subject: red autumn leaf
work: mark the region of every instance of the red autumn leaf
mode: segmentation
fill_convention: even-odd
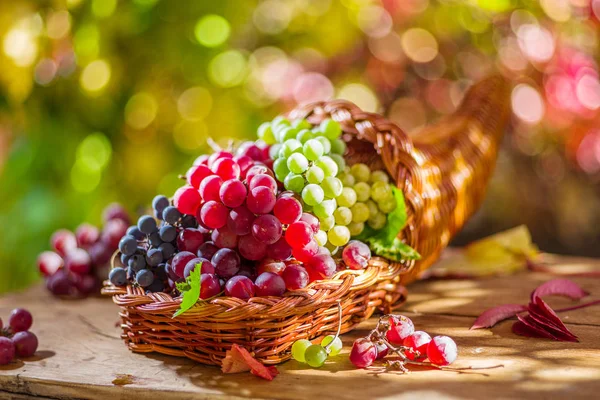
[[[473,330],[473,329],[488,328],[493,327],[497,323],[506,319],[510,318],[514,316],[520,312],[527,311],[527,307],[523,305],[515,304],[507,304],[491,308],[482,313],[475,321],[470,329]]]
[[[236,344],[234,344],[231,349],[226,352],[226,356],[222,361],[222,373],[236,373],[249,371],[253,374],[267,380],[271,381],[278,373],[277,369],[273,366],[267,367],[254,358],[246,349]]]
[[[554,336],[538,325],[528,316],[524,316],[524,317],[517,315],[519,321],[514,324],[520,323],[524,325],[527,329],[525,331],[526,334],[518,333],[524,336],[542,337],[557,340]],[[535,334],[530,334],[533,332]]]
[[[564,331],[555,325],[548,319],[545,316],[530,312],[528,318],[534,322],[538,326],[542,328],[556,338],[556,340],[565,341],[578,342],[577,338],[568,331]]]
[[[577,336],[572,333],[564,324],[562,321],[550,306],[539,297],[535,297],[534,301],[530,303],[528,308],[530,313],[536,314],[545,317],[553,325],[567,336],[572,337],[571,341],[577,341]]]
[[[518,321],[513,324],[512,329],[513,333],[514,333],[521,336],[541,338],[548,337],[543,334],[538,333],[538,331],[531,328],[524,323],[520,321]]]
[[[590,294],[584,290],[576,283],[567,279],[553,279],[541,285],[532,292],[531,297],[532,302],[537,297],[541,297],[553,295],[568,297],[574,300],[578,300]]]

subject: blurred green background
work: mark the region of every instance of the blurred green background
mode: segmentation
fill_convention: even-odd
[[[208,151],[206,140],[210,137],[225,146],[228,138],[253,138],[258,124],[299,103],[335,97],[350,99],[366,110],[382,112],[413,135],[422,125],[456,109],[467,86],[495,69],[516,82],[512,95],[513,118],[485,206],[455,242],[459,244],[525,222],[542,250],[600,257],[600,201],[599,192],[600,163],[599,0],[285,0],[203,1],[130,0],[4,1],[0,3],[0,292],[21,288],[37,280],[36,254],[48,248],[48,237],[59,227],[74,229],[82,220],[100,224],[100,212],[108,202],[121,201],[133,214],[148,205],[155,193],[172,194],[179,183],[178,177],[198,154]]]

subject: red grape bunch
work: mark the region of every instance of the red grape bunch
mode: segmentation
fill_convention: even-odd
[[[53,251],[44,251],[38,257],[37,262],[39,270],[46,280],[46,287],[56,296],[83,297],[99,291],[101,280],[106,277],[106,270],[112,255],[118,247],[119,241],[126,231],[129,223],[129,217],[122,206],[116,203],[108,206],[103,213],[104,226],[102,230],[92,225],[84,223],[79,226],[74,233],[65,229],[58,230],[52,236],[50,241]]]
[[[418,364],[427,364],[423,362],[427,359],[432,366],[446,366],[455,361],[458,355],[457,347],[454,341],[447,336],[438,336],[432,337],[424,331],[415,331],[414,324],[409,318],[399,315],[386,315],[381,317],[375,329],[366,336],[355,341],[350,353],[350,361],[358,368],[366,368],[372,365],[374,361],[385,357],[388,353],[400,356],[402,361],[389,361],[390,366],[396,366],[405,371],[405,364],[413,363]]]
[[[4,365],[8,364],[17,357],[27,358],[33,356],[38,346],[38,340],[35,334],[28,332],[33,322],[32,316],[26,309],[18,308],[12,311],[9,317],[8,326],[4,328],[0,318],[0,365]]]

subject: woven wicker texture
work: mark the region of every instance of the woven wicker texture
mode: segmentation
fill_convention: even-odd
[[[155,352],[191,358],[201,363],[219,365],[227,350],[234,343],[244,346],[265,364],[275,364],[289,359],[291,346],[295,340],[303,338],[311,339],[336,331],[338,322],[338,301],[343,309],[342,332],[347,332],[378,309],[388,312],[402,304],[406,297],[405,284],[413,280],[438,257],[441,251],[477,208],[482,200],[487,182],[494,166],[498,147],[508,112],[508,85],[501,77],[491,77],[473,86],[466,95],[463,104],[457,112],[411,138],[382,116],[364,112],[353,104],[345,101],[320,102],[295,109],[289,114],[290,118],[304,117],[315,123],[330,117],[341,124],[349,145],[348,163],[364,162],[377,169],[385,168],[405,194],[409,222],[398,237],[418,250],[422,256],[422,260],[398,263],[374,256],[368,267],[361,271],[346,270],[339,272],[330,280],[314,282],[302,290],[287,293],[282,297],[257,297],[246,301],[222,296],[200,304],[175,319],[171,318],[181,300],[164,293],[146,294],[139,288],[106,286],[102,292],[113,296],[114,302],[121,307],[123,338],[131,350],[138,352]]]

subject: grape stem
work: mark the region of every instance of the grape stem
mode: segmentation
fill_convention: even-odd
[[[337,301],[338,313],[338,328],[335,336],[331,342],[325,346],[324,345],[324,349],[328,355],[331,351],[330,348],[334,342],[339,336],[340,335],[342,322],[343,312],[340,300]]]

